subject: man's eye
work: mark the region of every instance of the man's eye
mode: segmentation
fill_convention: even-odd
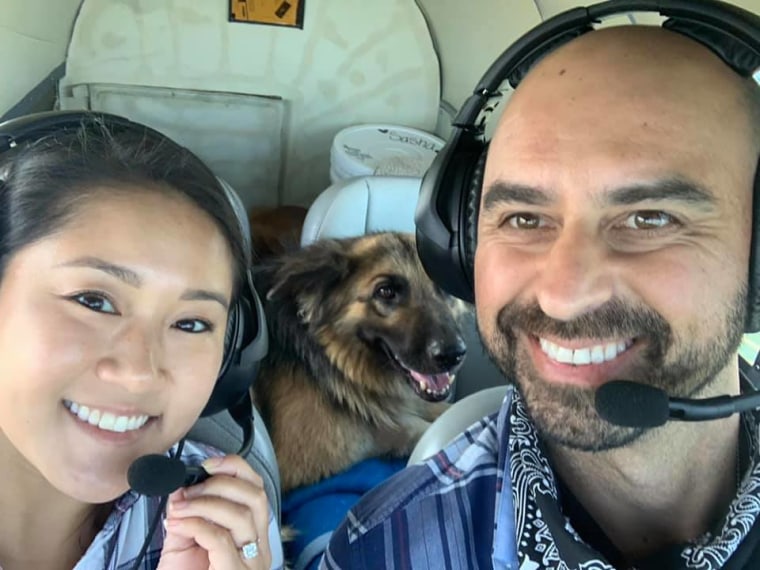
[[[177,321],[174,326],[181,331],[195,334],[205,332],[210,332],[214,328],[209,322],[199,319],[182,319],[184,320]]]
[[[83,292],[70,297],[70,299],[87,308],[93,311],[111,314],[118,314],[112,302],[103,294],[95,292]]]
[[[536,215],[525,213],[520,213],[518,214],[514,214],[507,218],[506,222],[513,228],[523,230],[528,230],[537,229],[544,226],[545,224],[541,217]]]
[[[624,223],[625,228],[640,230],[651,230],[662,229],[677,222],[671,215],[661,211],[640,211],[630,215]]]

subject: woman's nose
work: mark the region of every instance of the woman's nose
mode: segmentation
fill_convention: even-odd
[[[131,390],[139,391],[148,388],[161,374],[160,361],[161,341],[143,327],[135,325],[126,329],[113,340],[113,344],[105,356],[98,361],[97,370],[99,378],[107,382],[119,383]]]

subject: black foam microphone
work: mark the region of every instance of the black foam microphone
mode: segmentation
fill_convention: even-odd
[[[137,458],[130,466],[127,473],[127,477],[130,488],[138,493],[149,496],[165,496],[182,487],[197,484],[208,478],[209,474],[200,466],[187,465],[177,457],[170,457],[158,454],[150,454]],[[233,413],[233,417],[243,430],[243,443],[237,454],[243,457],[247,456],[254,442],[254,421],[252,408],[247,398],[244,403],[239,404],[240,408]]]
[[[128,470],[127,477],[131,489],[146,496],[162,496],[167,495],[182,487],[193,485],[201,482],[210,476],[202,467],[187,465],[179,459],[158,454],[151,454],[140,457],[131,464]]]
[[[734,414],[760,408],[760,391],[738,396],[730,396],[726,395],[702,399],[672,398],[659,388],[626,380],[616,380],[604,384],[595,393],[595,407],[598,414],[609,422],[621,426],[647,428],[661,426],[670,420],[689,421],[706,421],[728,417]]]

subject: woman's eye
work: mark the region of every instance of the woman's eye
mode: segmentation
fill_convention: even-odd
[[[540,216],[526,213],[520,213],[509,216],[506,220],[506,223],[513,228],[521,230],[531,230],[543,227],[545,223]]]
[[[108,298],[103,294],[92,292],[83,292],[70,297],[70,299],[87,308],[93,311],[111,314],[118,314],[114,306]]]
[[[671,215],[661,211],[640,211],[632,214],[625,220],[624,225],[626,228],[640,230],[651,230],[662,229],[677,222]]]
[[[181,331],[195,334],[205,332],[210,332],[214,328],[209,322],[199,319],[182,319],[184,320],[177,321],[174,326]]]

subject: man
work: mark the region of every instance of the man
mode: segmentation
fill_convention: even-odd
[[[591,32],[553,51],[534,67],[512,96],[491,141],[484,176],[474,274],[478,323],[486,350],[518,389],[509,391],[498,415],[484,419],[424,466],[410,467],[365,497],[335,532],[322,564],[327,568],[760,568],[760,469],[757,412],[701,423],[672,422],[653,430],[617,427],[599,418],[593,406],[595,389],[611,380],[623,378],[659,387],[674,396],[703,397],[741,392],[737,353],[743,330],[750,244],[753,181],[758,160],[759,88],[738,76],[707,48],[678,34],[658,28],[628,26]]]

